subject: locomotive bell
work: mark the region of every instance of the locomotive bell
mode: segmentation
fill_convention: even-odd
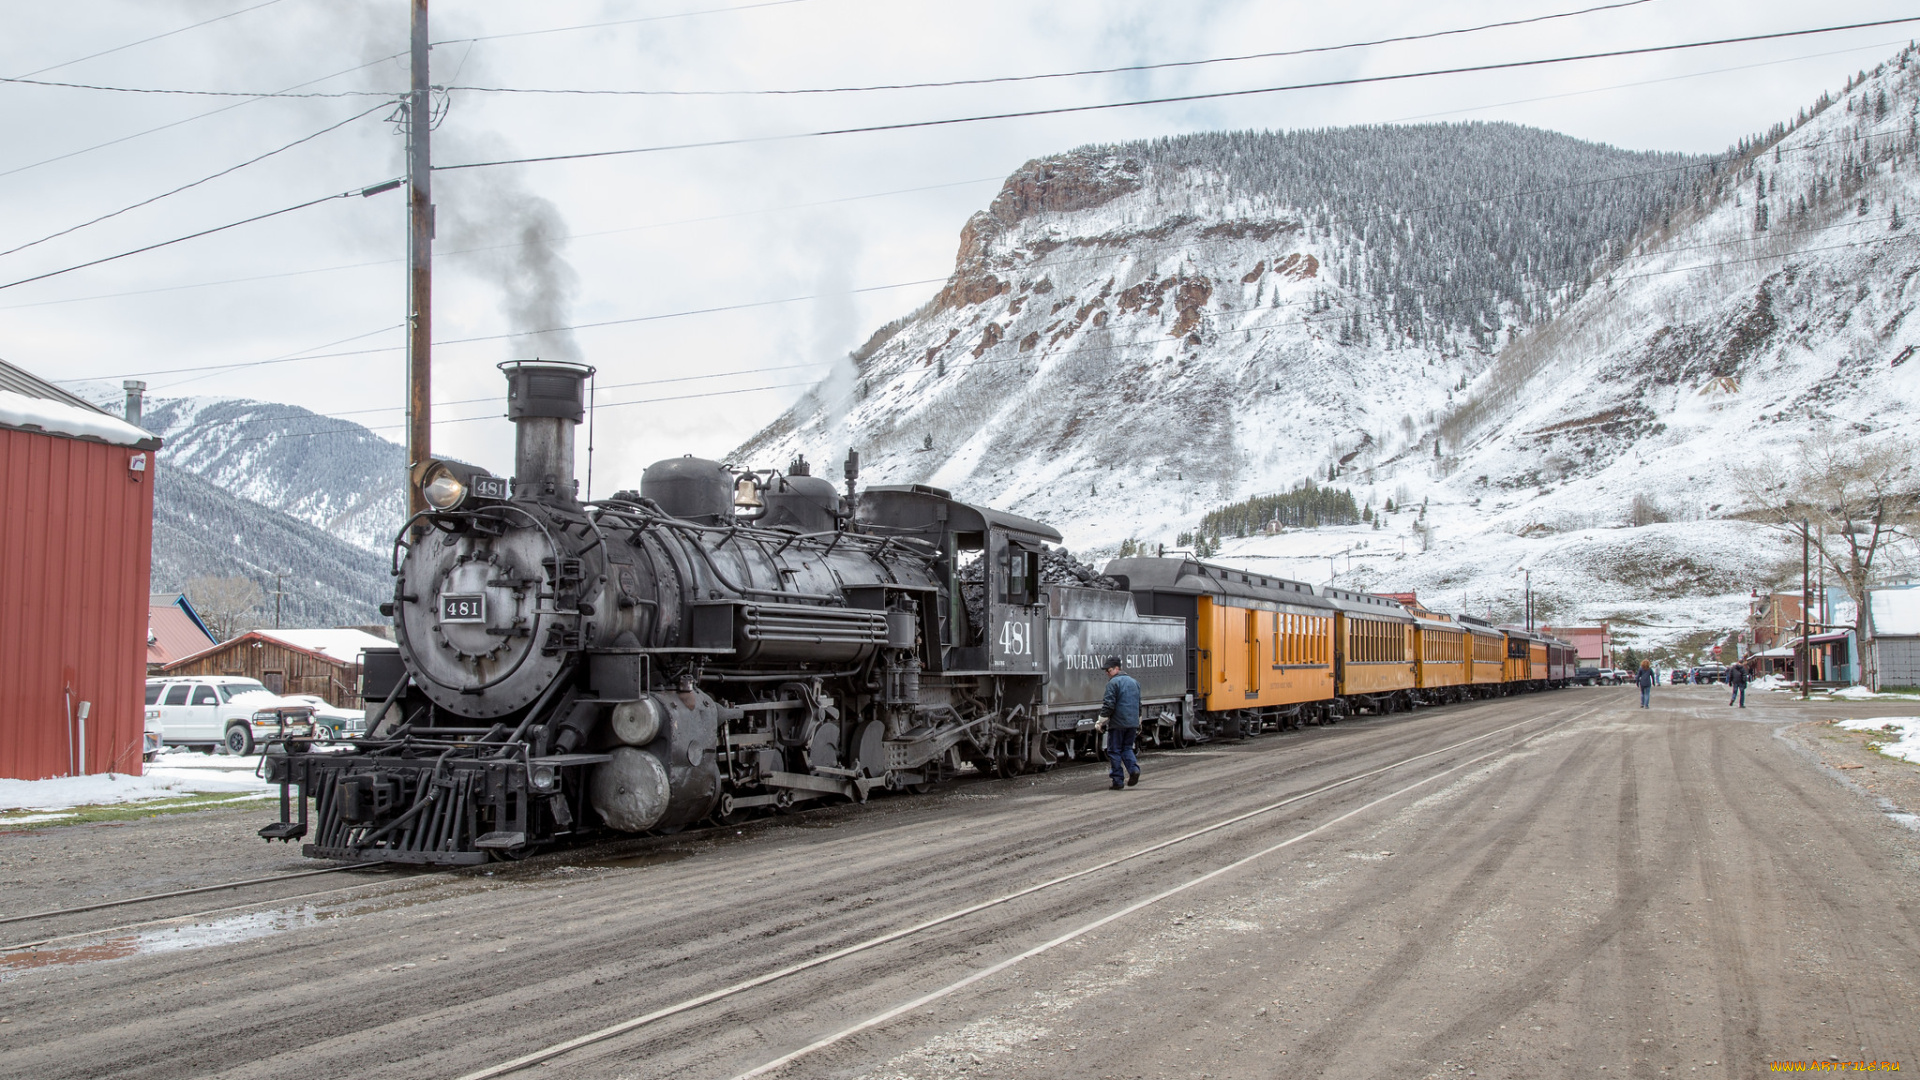
[[[574,459],[575,429],[585,415],[583,385],[595,370],[585,364],[537,360],[505,362],[499,365],[508,380],[508,416],[516,426],[515,494],[571,500],[575,497]]]

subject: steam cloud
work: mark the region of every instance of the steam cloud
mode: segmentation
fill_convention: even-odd
[[[441,239],[456,249],[482,248],[462,258],[460,268],[500,289],[511,332],[512,356],[580,362],[583,356],[569,325],[580,276],[564,256],[565,221],[555,203],[528,190],[517,175],[504,170],[481,170],[486,174],[478,179],[467,178],[444,196],[437,190],[435,199],[441,220],[449,224]]]

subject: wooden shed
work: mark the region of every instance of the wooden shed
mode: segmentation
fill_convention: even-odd
[[[391,641],[359,629],[291,629],[283,630],[255,630],[163,667],[162,675],[222,675],[255,678],[276,693],[318,695],[339,708],[362,708],[359,691],[363,652],[368,648],[391,648]]]

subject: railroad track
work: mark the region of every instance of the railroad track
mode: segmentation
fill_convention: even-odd
[[[1078,924],[1043,943],[978,970],[922,996],[869,1017],[738,1075],[734,1080],[747,1080],[779,1072],[799,1059],[904,1016],[1114,922],[1199,887],[1441,779],[1509,753],[1536,738],[1592,714],[1603,706],[1596,705],[1561,715],[1536,716],[1340,778],[1119,855],[980,902],[968,904],[893,931],[877,934],[843,947],[650,1010],[621,1021],[460,1076],[457,1080],[493,1080],[634,1033],[657,1023],[928,932],[1107,871],[1386,774],[1529,727],[1536,728],[1515,741],[1469,757],[1445,769],[1433,772],[1332,818],[1213,869],[1193,872],[1174,885]]]

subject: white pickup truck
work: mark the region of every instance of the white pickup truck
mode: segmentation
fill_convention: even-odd
[[[217,748],[239,755],[252,754],[257,739],[279,731],[255,730],[254,717],[256,710],[281,700],[257,680],[231,676],[184,676],[148,679],[146,689],[147,718],[161,722],[166,744],[211,750]],[[288,732],[305,736],[310,731]]]

